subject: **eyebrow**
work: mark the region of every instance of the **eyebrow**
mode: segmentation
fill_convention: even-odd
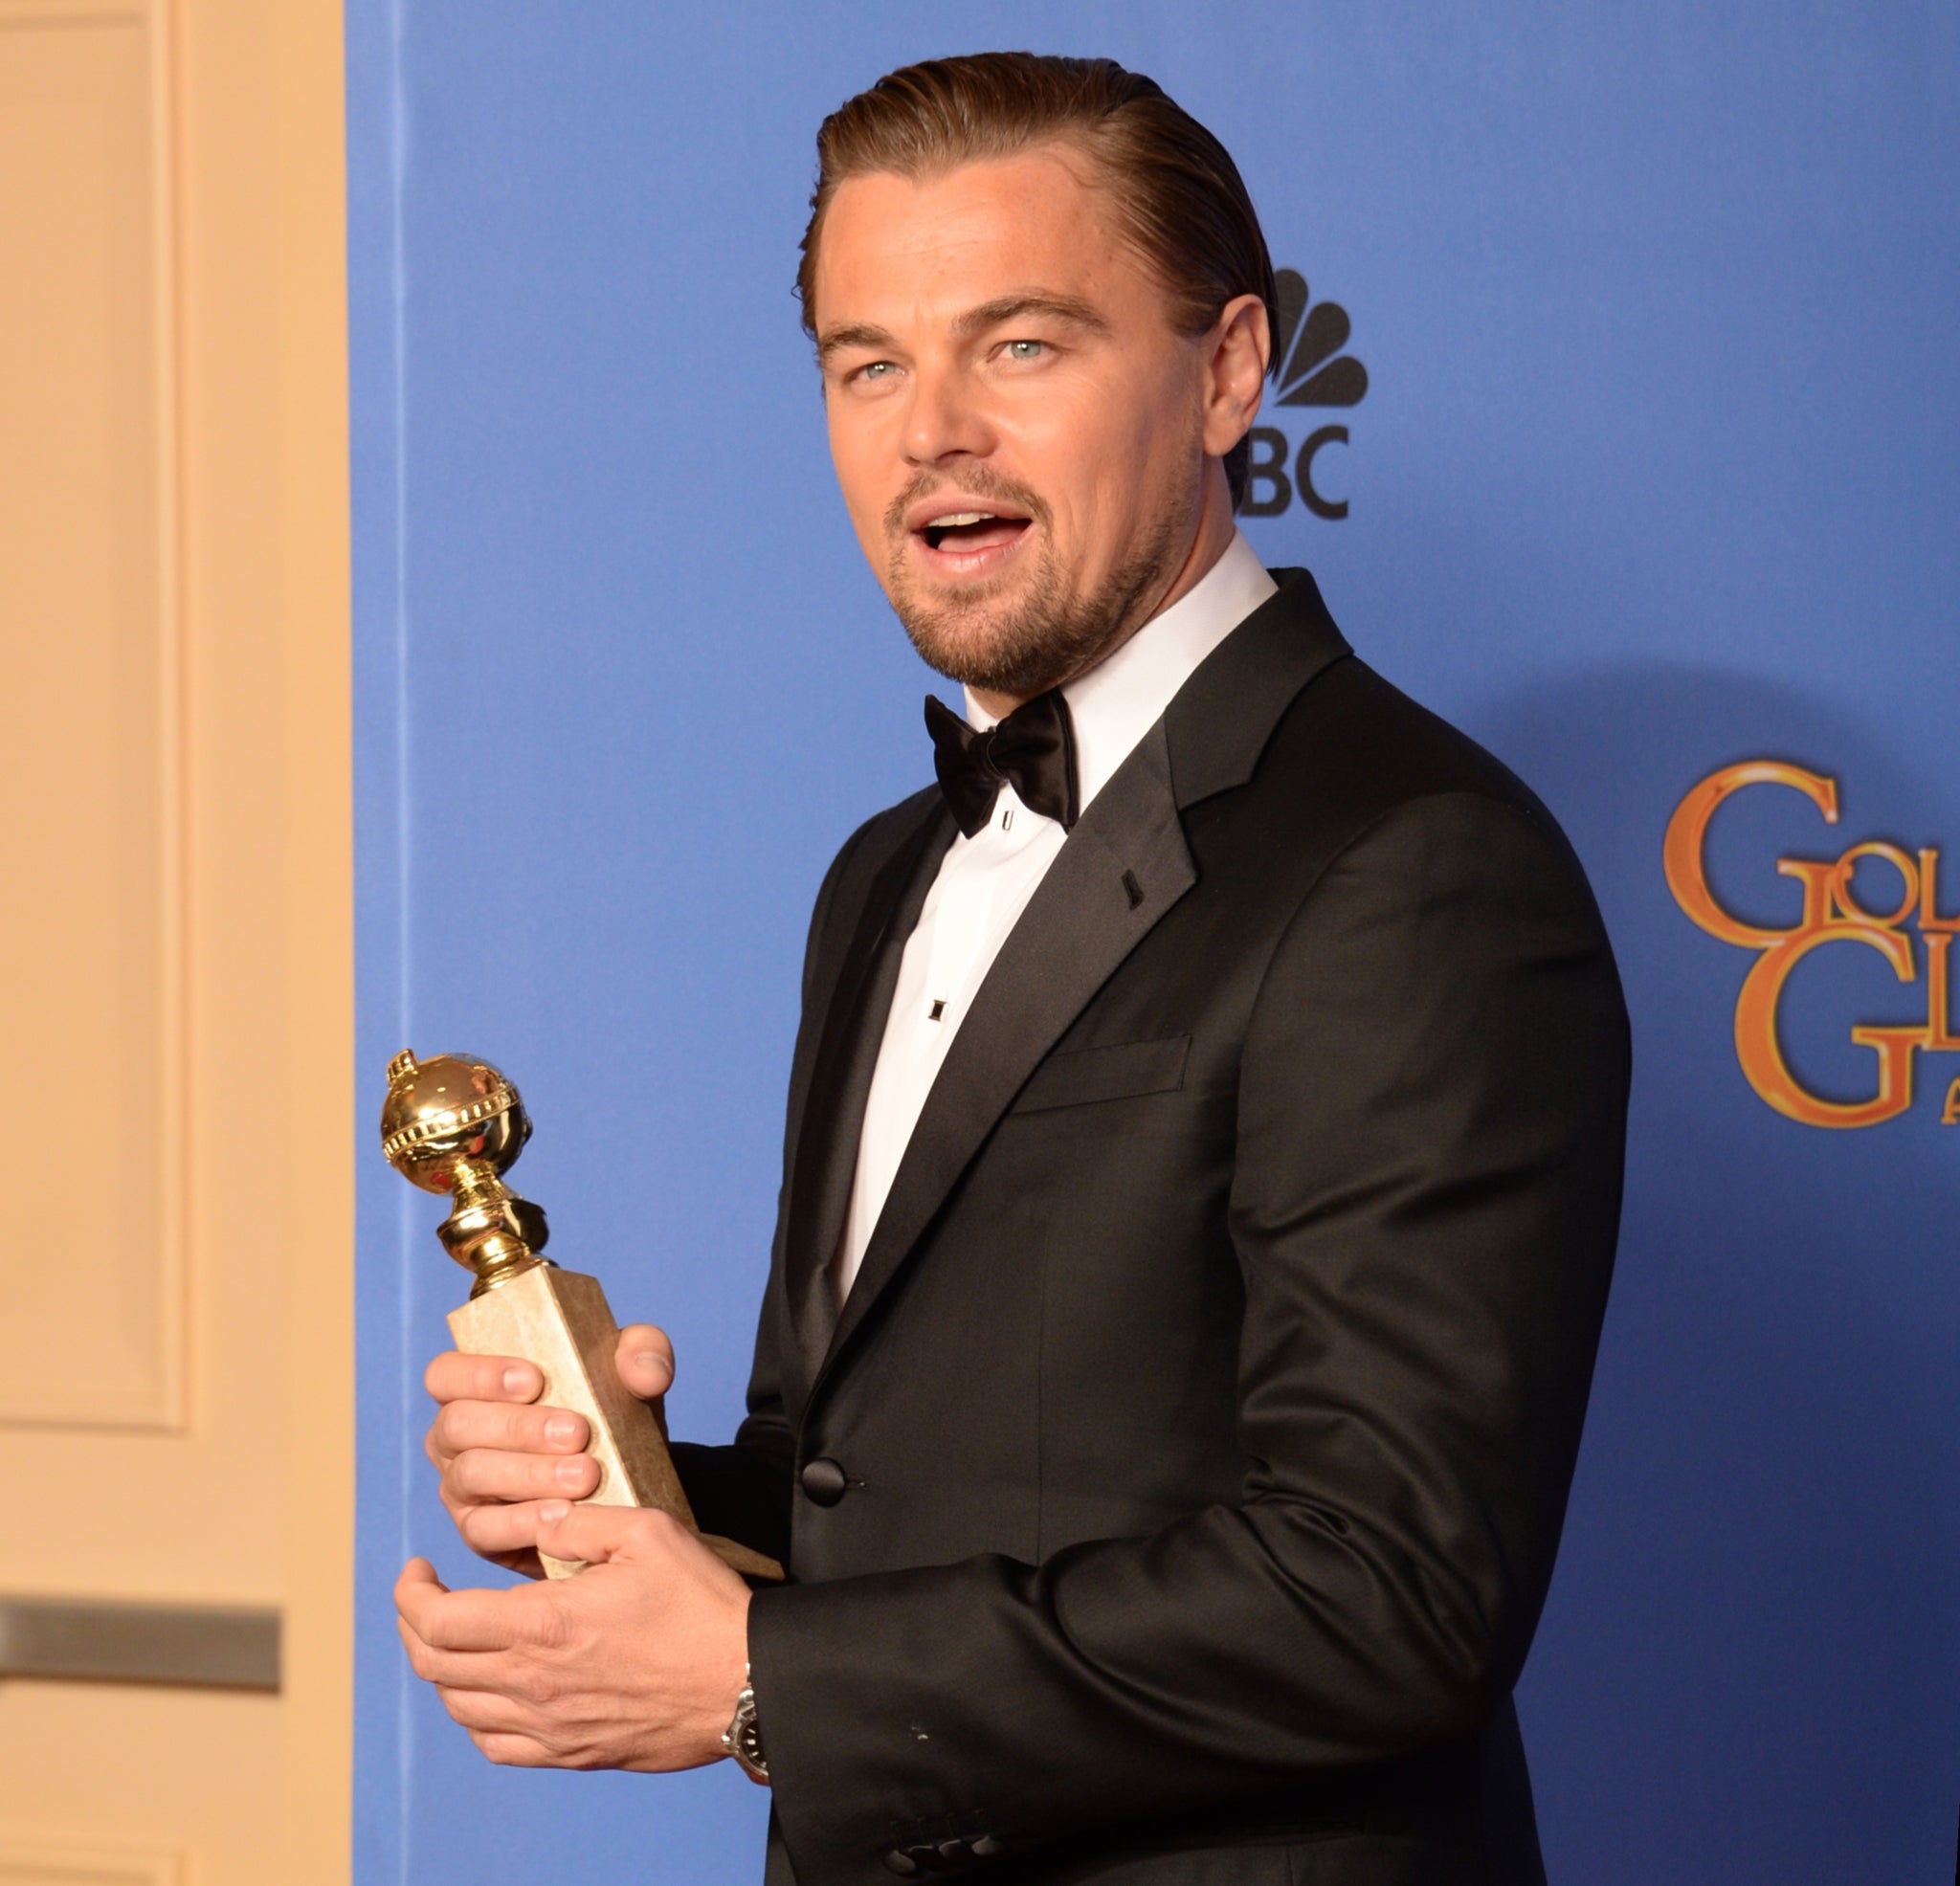
[[[1011,322],[1033,316],[1057,320],[1091,333],[1105,335],[1111,331],[1108,320],[1089,302],[1068,296],[1034,293],[1006,296],[971,308],[954,320],[953,333],[964,340]],[[820,338],[817,350],[820,363],[836,353],[847,349],[896,350],[899,343],[889,331],[871,323],[858,323],[828,330]]]
[[[1044,316],[1101,335],[1110,332],[1110,323],[1101,312],[1089,302],[1068,296],[1033,293],[1005,297],[971,309],[955,321],[954,331],[965,339],[994,327],[1028,316]]]
[[[826,361],[835,353],[848,349],[858,348],[876,351],[897,348],[896,338],[886,330],[874,324],[858,323],[825,331],[819,339],[817,352],[819,361]]]

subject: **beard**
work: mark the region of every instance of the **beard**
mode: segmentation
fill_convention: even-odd
[[[1030,699],[1083,673],[1136,628],[1165,587],[1192,532],[1200,502],[1194,493],[1168,503],[1125,558],[1094,589],[1085,589],[1063,570],[1049,529],[1052,513],[1038,493],[976,466],[960,475],[959,489],[1022,512],[1042,535],[1039,559],[1033,570],[976,585],[947,601],[929,602],[918,595],[907,579],[905,513],[945,480],[938,474],[922,474],[894,500],[885,517],[891,547],[886,588],[889,599],[920,657],[947,678],[985,692]]]

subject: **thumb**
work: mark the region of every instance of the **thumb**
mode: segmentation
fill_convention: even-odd
[[[537,1549],[552,1558],[590,1564],[648,1556],[663,1527],[679,1530],[679,1522],[657,1510],[551,1500],[538,1507]]]
[[[615,1365],[622,1383],[635,1397],[647,1401],[657,1400],[668,1391],[675,1377],[675,1361],[672,1343],[663,1331],[649,1323],[634,1323],[621,1330],[615,1351]]]
[[[447,1595],[448,1587],[442,1584],[432,1563],[426,1558],[417,1556],[407,1562],[398,1577],[395,1589],[398,1600],[404,1593],[419,1595],[430,1592],[439,1595]]]

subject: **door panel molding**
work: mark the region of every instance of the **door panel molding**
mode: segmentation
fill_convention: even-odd
[[[13,527],[0,580],[0,615],[11,630],[0,666],[0,785],[11,811],[0,843],[0,871],[14,882],[63,882],[69,894],[42,900],[10,944],[0,1020],[22,1070],[0,1088],[0,1190],[21,1215],[0,1271],[0,1425],[183,1431],[187,1422],[189,1133],[186,1063],[185,662],[181,619],[177,168],[173,159],[172,21],[167,0],[0,0],[0,170],[64,178],[63,192],[11,191],[0,203],[0,266],[11,285],[0,314],[0,355],[27,368],[0,381],[0,428],[10,439],[0,501]]]
[[[184,1857],[180,1851],[159,1847],[104,1847],[100,1841],[83,1838],[72,1841],[56,1836],[17,1834],[0,1827],[0,1886],[184,1886]]]

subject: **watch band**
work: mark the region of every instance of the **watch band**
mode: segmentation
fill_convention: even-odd
[[[745,1666],[744,1687],[739,1694],[733,1718],[721,1739],[724,1749],[754,1781],[767,1784],[770,1778],[760,1734],[750,1667]]]

